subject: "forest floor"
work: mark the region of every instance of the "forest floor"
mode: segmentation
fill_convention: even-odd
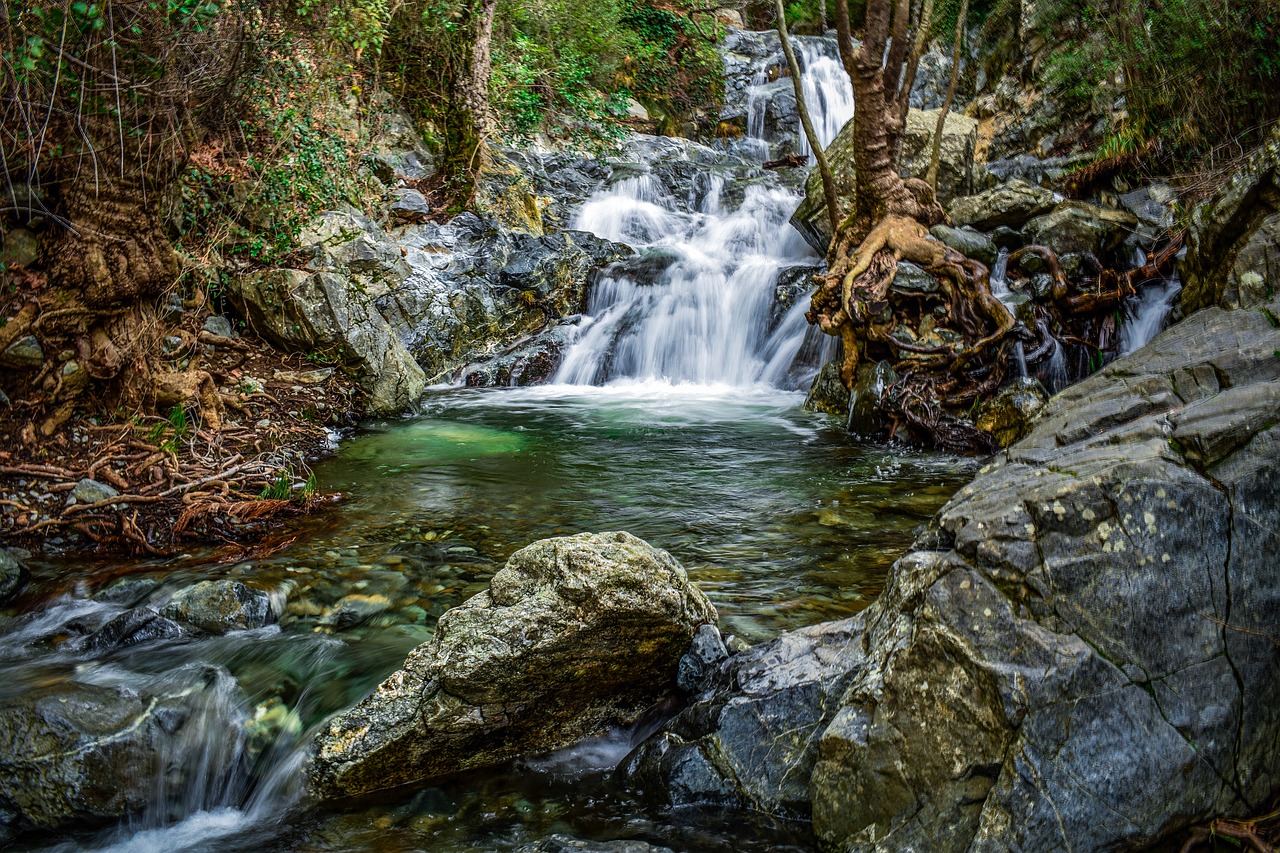
[[[137,554],[162,555],[175,552],[187,542],[238,544],[259,539],[282,516],[303,514],[338,497],[318,494],[309,466],[334,448],[335,429],[354,424],[356,388],[339,370],[310,363],[302,356],[283,354],[250,332],[237,337],[197,342],[192,357],[216,379],[226,408],[224,425],[216,432],[188,419],[193,409],[174,409],[167,418],[116,413],[74,417],[49,437],[35,437],[41,399],[14,399],[0,409],[0,543],[37,552],[109,549]]]

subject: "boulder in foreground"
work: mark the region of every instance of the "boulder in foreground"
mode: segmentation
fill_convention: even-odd
[[[402,667],[359,704],[332,720],[316,737],[309,784],[313,795],[323,800],[350,797],[504,762],[525,752],[553,750],[630,720],[675,686],[678,664],[700,625],[716,621],[716,611],[670,555],[627,533],[615,532],[541,540],[515,553],[484,591],[441,617],[434,637],[411,653]]]

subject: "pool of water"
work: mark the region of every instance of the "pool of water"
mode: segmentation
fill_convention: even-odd
[[[39,684],[73,679],[128,684],[194,661],[220,663],[237,679],[250,707],[282,702],[296,715],[290,749],[326,716],[355,702],[398,666],[408,651],[428,638],[439,615],[482,589],[513,551],[539,538],[590,531],[627,530],[674,554],[719,609],[722,631],[758,643],[785,630],[855,613],[876,597],[890,564],[922,525],[971,473],[973,461],[937,454],[861,445],[825,418],[801,411],[802,395],[770,389],[641,382],[594,388],[566,386],[497,390],[446,389],[429,394],[416,417],[370,425],[315,469],[321,489],[343,493],[341,504],[278,533],[283,549],[238,563],[206,551],[163,561],[37,563],[23,614],[0,628],[0,700]],[[632,837],[687,850],[808,850],[807,829],[782,823],[721,825],[721,815],[647,810],[608,783],[611,769],[630,747],[637,733],[617,732],[598,743],[341,812],[305,812],[282,779],[299,774],[295,758],[281,758],[224,810],[202,810],[173,827],[139,825],[57,842],[56,850],[507,850],[560,831],[596,839]],[[124,606],[100,595],[125,584],[180,584],[213,577],[235,577],[288,597],[280,626],[216,638],[146,644],[95,658],[65,642],[78,623],[102,621]],[[339,615],[351,595],[378,605],[356,620]]]

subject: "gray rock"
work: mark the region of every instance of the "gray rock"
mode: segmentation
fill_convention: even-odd
[[[311,793],[323,800],[354,795],[500,763],[524,752],[552,750],[632,719],[674,685],[678,663],[700,625],[715,622],[715,610],[671,556],[625,533],[603,533],[543,540],[518,551],[492,579],[489,589],[441,616],[433,639],[413,651],[399,670],[356,706],[332,719],[316,736],[309,774]]]
[[[0,606],[4,606],[16,597],[29,580],[30,576],[28,571],[24,565],[2,549],[0,549]]]
[[[1158,183],[1136,189],[1119,196],[1118,200],[1121,207],[1131,213],[1144,224],[1163,229],[1171,228],[1175,225],[1174,208],[1179,196],[1175,190],[1166,184]]]
[[[391,217],[398,220],[410,222],[419,221],[427,217],[431,212],[430,204],[420,191],[410,189],[398,189],[392,192],[392,200],[388,210]]]
[[[209,316],[203,325],[203,330],[218,336],[228,338],[232,338],[236,336],[234,328],[230,320],[224,316],[216,315]]]
[[[997,254],[997,249],[991,238],[985,234],[968,228],[955,228],[940,224],[930,229],[930,233],[940,241],[970,258],[981,262],[989,267],[994,264]]]
[[[1064,202],[1048,213],[1026,222],[1025,232],[1030,242],[1048,247],[1060,255],[1071,253],[1090,253],[1098,257],[1119,247],[1138,224],[1136,218],[1126,212],[1079,202]]]
[[[552,378],[561,363],[564,352],[576,336],[573,323],[567,320],[532,338],[519,342],[507,351],[495,358],[469,366],[461,374],[462,381],[468,387],[525,387],[544,383]]]
[[[41,367],[44,362],[44,353],[37,339],[33,336],[28,335],[20,338],[9,345],[0,355],[0,364],[20,369],[35,369]]]
[[[203,581],[180,590],[161,608],[160,615],[200,631],[212,634],[222,634],[229,631],[259,628],[275,621],[278,615],[274,610],[268,593],[231,580]]]
[[[71,497],[77,502],[85,504],[94,504],[120,496],[118,490],[109,485],[90,478],[84,478],[79,481],[71,492]]]
[[[974,151],[977,135],[977,121],[952,112],[948,114],[943,131],[938,187],[939,200],[945,201],[974,192]],[[902,142],[901,167],[903,177],[923,177],[927,171],[938,114],[936,110],[923,111],[910,110]],[[805,186],[805,197],[790,221],[820,254],[825,253],[830,237],[821,178],[816,167],[808,175]],[[851,198],[854,190],[853,125],[850,121],[826,150],[840,198]]]
[[[125,612],[113,618],[92,634],[86,637],[81,648],[92,653],[103,653],[159,639],[177,639],[186,633],[179,624],[162,616],[152,608],[140,607]]]
[[[840,363],[832,361],[823,365],[814,380],[804,404],[804,409],[808,411],[819,412],[843,418],[847,417],[849,406],[849,390],[845,388],[840,378]]]
[[[228,294],[253,329],[288,351],[340,356],[345,366],[360,380],[368,395],[366,405],[368,413],[386,415],[400,412],[418,399],[426,385],[426,377],[384,316],[377,311],[367,290],[357,289],[349,278],[326,272],[312,274],[297,270],[275,269],[234,278]]]
[[[1129,850],[1167,841],[1214,816],[1257,814],[1280,789],[1280,648],[1273,635],[1280,618],[1280,583],[1274,570],[1280,509],[1274,485],[1280,475],[1280,332],[1261,311],[1201,311],[1048,402],[1029,436],[1002,452],[945,506],[891,572],[883,595],[857,618],[794,632],[730,658],[717,672],[714,688],[639,747],[623,768],[647,793],[670,802],[733,803],[771,813],[810,814],[821,848],[846,851]]]
[[[980,230],[988,230],[1001,227],[1020,228],[1031,219],[1049,212],[1063,199],[1060,195],[1051,191],[1018,179],[1013,179],[999,186],[974,195],[957,198],[951,203],[949,210],[953,222],[959,227],[968,226]]]
[[[908,261],[899,261],[891,287],[896,291],[912,294],[939,292],[940,287],[938,281],[918,265]]]
[[[13,832],[54,829],[129,816],[148,808],[162,808],[179,792],[205,790],[209,801],[186,804],[210,808],[236,764],[243,701],[234,679],[223,669],[191,664],[143,684],[108,686],[67,681],[6,695],[0,702],[0,826]],[[209,732],[227,732],[224,738],[209,738]]]
[[[1184,284],[1180,299],[1183,310],[1189,312],[1208,306],[1255,308],[1269,302],[1280,289],[1280,128],[1277,128],[1242,169],[1210,198],[1195,209],[1186,238],[1187,253],[1179,267]]]
[[[706,678],[722,660],[729,656],[718,629],[713,624],[704,624],[698,628],[689,650],[680,658],[677,675],[677,687],[686,692],[694,692],[700,689]]]

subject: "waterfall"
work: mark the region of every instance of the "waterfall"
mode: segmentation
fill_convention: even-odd
[[[802,88],[816,133],[824,148],[832,142],[854,113],[854,99],[852,86],[840,60],[834,53],[832,41],[828,39],[799,38],[793,40],[797,49],[797,58],[802,69]],[[800,153],[807,155],[811,165],[816,162],[805,135],[801,130],[799,137]]]
[[[683,193],[666,185],[653,171],[624,179],[586,200],[572,227],[633,246],[638,257],[609,267],[594,286],[585,317],[555,376],[555,382],[578,385],[651,380],[682,383],[805,387],[824,359],[833,357],[834,343],[804,321],[807,299],[802,293],[784,311],[779,302],[779,276],[789,268],[813,267],[820,261],[787,223],[799,200],[798,194],[743,166],[742,160],[698,148],[687,164],[697,169],[693,185],[704,191]],[[795,39],[803,69],[802,82],[813,121],[824,143],[829,143],[853,114],[852,88],[829,39]],[[757,143],[765,132],[767,73],[761,70],[754,78],[748,94],[748,133]],[[747,182],[741,194],[724,192],[726,171]]]
[[[1137,295],[1129,298],[1125,305],[1125,319],[1120,331],[1120,353],[1126,355],[1142,347],[1163,330],[1174,301],[1182,288],[1180,281],[1174,278],[1169,280],[1150,283],[1141,287]]]
[[[1006,296],[1011,292],[1007,280],[1007,270],[1009,253],[1006,248],[1001,248],[991,269],[989,277],[989,283],[992,294],[998,298]]]

